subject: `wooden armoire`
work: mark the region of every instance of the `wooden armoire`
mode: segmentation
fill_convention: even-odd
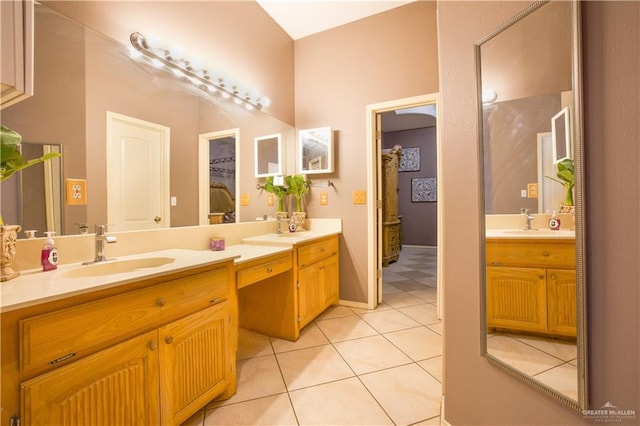
[[[398,171],[401,158],[402,148],[400,145],[396,145],[391,149],[382,150],[382,245],[382,265],[387,267],[389,263],[398,260],[401,247],[401,238],[402,234],[401,223],[398,213]]]

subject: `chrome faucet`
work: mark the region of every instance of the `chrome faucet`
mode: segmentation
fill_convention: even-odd
[[[117,238],[115,236],[106,234],[106,225],[95,225],[95,249],[96,249],[94,261],[92,262],[100,262],[108,260],[104,254],[105,248],[105,243],[111,244],[117,242]]]
[[[526,225],[524,229],[525,230],[534,230],[532,227],[532,221],[536,218],[531,214],[529,209],[521,208],[521,213],[525,215],[526,221]]]

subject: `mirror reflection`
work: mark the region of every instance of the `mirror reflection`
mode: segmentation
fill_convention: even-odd
[[[299,130],[298,153],[298,168],[300,173],[304,174],[333,173],[333,135],[331,127],[323,127],[321,128]]]
[[[584,291],[577,265],[582,263],[578,242],[582,241],[580,218],[566,192],[581,191],[581,187],[574,187],[574,159],[576,170],[583,166],[571,154],[571,137],[580,138],[579,129],[570,129],[568,124],[578,122],[570,117],[579,107],[579,85],[573,79],[573,49],[577,49],[574,22],[577,17],[577,5],[571,2],[538,2],[480,42],[477,49],[482,118],[481,140],[482,144],[485,228],[485,286],[483,346],[489,359],[514,372],[528,382],[552,392],[569,405],[577,408],[585,406],[584,365],[583,305],[580,301]],[[565,179],[571,179],[570,188]]]
[[[239,143],[242,151],[236,154],[235,170],[243,170],[244,176],[235,176],[252,188],[255,184],[251,166],[240,168],[238,158],[251,158],[254,154],[251,142],[256,136],[268,134],[294,134],[294,127],[257,110],[250,111],[224,99],[214,98],[164,70],[155,68],[132,58],[126,40],[114,40],[58,13],[41,4],[36,4],[35,9],[34,96],[2,110],[2,124],[20,133],[25,143],[42,141],[61,146],[64,153],[61,165],[63,179],[83,179],[87,181],[87,205],[66,205],[61,192],[59,200],[62,220],[60,233],[77,235],[87,224],[91,230],[95,224],[114,223],[107,215],[107,111],[169,128],[169,194],[161,195],[161,202],[171,211],[161,219],[169,218],[163,226],[190,226],[200,224],[200,197],[199,167],[209,174],[207,161],[199,161],[199,135],[237,127],[244,141]],[[17,191],[11,199],[2,184],[2,215],[11,206],[18,206]],[[38,237],[52,225],[37,225]],[[234,197],[236,187],[226,185]],[[253,220],[255,216],[249,214],[245,220]],[[27,201],[23,210],[31,210]],[[38,223],[46,223],[42,217]]]
[[[282,136],[278,134],[255,138],[255,173],[256,177],[264,177],[282,175],[284,174],[284,169],[283,162],[284,156],[282,140]]]

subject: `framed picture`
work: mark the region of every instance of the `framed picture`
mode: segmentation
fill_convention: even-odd
[[[411,187],[412,191],[411,196],[411,202],[437,202],[437,182],[435,177],[429,177],[427,178],[411,178]]]
[[[403,148],[402,150],[400,162],[398,170],[400,172],[420,171],[420,150],[419,146],[414,148]]]

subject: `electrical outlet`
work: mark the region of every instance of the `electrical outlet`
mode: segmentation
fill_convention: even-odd
[[[328,205],[328,192],[324,191],[320,193],[320,205]]]
[[[273,193],[272,195],[270,192],[267,196],[267,206],[274,206],[275,202]]]
[[[177,197],[175,196],[171,196],[170,198],[170,202],[171,206],[177,206]]]
[[[249,195],[247,194],[241,194],[240,197],[240,205],[243,206],[249,206]]]
[[[359,191],[353,191],[352,196],[352,200],[353,204],[366,204],[366,191],[362,190],[357,190]]]
[[[527,184],[527,197],[530,198],[538,198],[538,183],[531,183]]]
[[[522,189],[521,192],[521,198],[527,198],[527,189]]]
[[[86,180],[82,179],[65,179],[66,195],[66,205],[86,205],[87,203]]]

